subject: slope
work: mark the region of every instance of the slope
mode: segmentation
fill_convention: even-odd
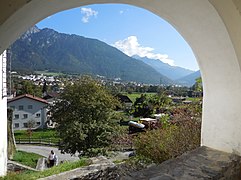
[[[23,69],[32,70],[47,70],[57,72],[102,75],[111,78],[119,77],[125,81],[134,81],[144,83],[159,84],[160,82],[164,84],[170,84],[172,81],[158,72],[150,66],[140,61],[126,55],[117,49],[105,43],[95,39],[86,38],[81,36],[59,33],[51,29],[39,29],[33,26],[34,30],[30,29],[11,46],[12,52],[12,68],[15,70]]]
[[[164,75],[173,80],[176,80],[180,78],[188,75],[194,72],[195,71],[191,71],[191,70],[176,66],[172,66],[159,60],[154,59],[150,59],[146,57],[133,56],[133,58],[135,58],[142,61],[143,62],[149,65],[155,69],[155,70]]]

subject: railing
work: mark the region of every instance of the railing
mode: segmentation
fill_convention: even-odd
[[[15,140],[17,145],[18,144],[36,144],[36,145],[38,144],[50,146],[58,146],[60,145],[60,141],[58,139],[46,138],[16,138]]]

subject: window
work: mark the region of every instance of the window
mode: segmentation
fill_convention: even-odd
[[[37,113],[36,116],[38,119],[40,117],[40,113]]]
[[[28,123],[23,123],[23,127],[25,128],[28,128]]]
[[[23,118],[25,119],[28,118],[28,114],[23,114]]]
[[[14,128],[19,128],[19,123],[14,123]]]
[[[37,125],[38,126],[42,123],[38,122],[36,123]]]
[[[9,107],[13,110],[15,110],[15,106],[11,106]]]
[[[28,105],[28,109],[33,109],[33,106],[32,105]]]
[[[19,119],[19,114],[15,114],[14,117],[14,119]]]
[[[19,109],[19,110],[23,110],[24,109],[22,104],[21,106],[20,104]]]

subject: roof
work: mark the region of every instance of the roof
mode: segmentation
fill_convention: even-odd
[[[118,93],[117,97],[121,102],[128,103],[132,103],[132,102],[128,96],[119,94]]]
[[[44,96],[43,99],[47,100],[52,98],[56,98],[60,96],[59,95],[58,93],[46,93],[48,94]]]
[[[23,94],[25,95],[21,95],[9,100],[8,99],[8,103],[18,100],[24,98],[28,98],[33,100],[38,101],[42,103],[48,104],[49,103],[45,100],[41,98],[28,94]]]

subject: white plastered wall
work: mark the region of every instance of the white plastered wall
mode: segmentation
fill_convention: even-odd
[[[4,51],[4,53],[0,55],[0,176],[4,175],[6,173],[7,169],[7,99],[5,96],[3,99],[2,94],[3,85],[2,81],[4,80],[2,76],[2,56],[5,56],[6,58],[6,51]]]
[[[5,23],[0,26],[0,52],[7,48],[12,42],[32,25],[54,13],[64,10],[84,5],[100,3],[122,3],[135,5],[147,9],[165,19],[174,26],[189,44],[193,50],[198,62],[202,75],[204,87],[204,93],[202,133],[202,144],[219,150],[241,154],[241,95],[240,91],[241,87],[241,78],[240,65],[238,59],[241,59],[235,51],[233,43],[229,38],[234,36],[231,31],[227,32],[227,23],[224,23],[221,17],[211,3],[207,0],[116,0],[73,0],[69,1],[63,0],[32,0],[9,18]],[[218,4],[219,1],[212,0]],[[233,2],[230,0],[229,3]]]

